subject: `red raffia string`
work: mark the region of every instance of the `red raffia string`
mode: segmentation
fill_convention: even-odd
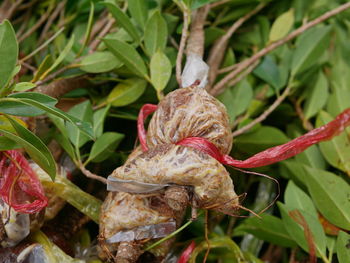
[[[176,144],[179,145],[195,148],[208,154],[223,164],[229,165],[234,167],[243,168],[254,168],[269,165],[289,158],[295,156],[314,144],[331,139],[335,136],[340,134],[346,127],[350,125],[350,108],[344,111],[340,114],[332,121],[327,124],[313,130],[285,144],[273,147],[256,154],[244,161],[234,159],[228,155],[221,154],[214,144],[203,138],[197,137],[189,137],[182,140]]]
[[[0,152],[0,196],[4,202],[5,202],[16,211],[22,213],[35,213],[47,206],[48,200],[44,193],[41,183],[25,158],[19,151],[13,150]]]
[[[195,248],[196,245],[194,241],[192,241],[188,247],[184,250],[179,259],[177,262],[178,263],[187,263],[190,258],[190,257],[192,253]]]
[[[292,157],[302,152],[314,144],[331,139],[335,136],[340,134],[346,127],[350,125],[350,108],[344,111],[340,114],[332,121],[327,124],[313,130],[285,144],[279,145],[268,149],[254,155],[246,160],[234,160],[231,156],[222,154],[214,144],[204,138],[198,137],[188,137],[179,141],[175,144],[197,149],[208,154],[223,164],[239,168],[254,168],[269,165]],[[148,115],[155,111],[158,107],[156,105],[146,104],[141,109],[138,119],[138,135],[143,151],[147,151],[148,149],[146,142],[146,132],[144,126],[144,121]]]
[[[138,136],[142,149],[144,152],[148,151],[148,147],[146,141],[146,132],[144,127],[144,123],[147,117],[155,111],[157,111],[156,110],[158,106],[153,104],[144,104],[140,110],[138,117],[137,124],[138,132]]]

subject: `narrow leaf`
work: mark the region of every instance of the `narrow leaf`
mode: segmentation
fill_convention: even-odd
[[[136,42],[140,42],[140,37],[137,31],[137,30],[130,20],[128,16],[111,0],[106,0],[108,1],[103,2],[107,7],[109,11],[112,15],[117,21],[130,35]]]
[[[159,11],[156,11],[150,18],[147,23],[145,30],[145,34],[144,38],[145,44],[146,49],[150,56],[151,56],[158,50],[159,50],[163,51],[166,45],[168,34],[166,21],[164,19],[161,15]]]
[[[101,162],[107,159],[114,151],[118,146],[121,141],[125,136],[122,134],[114,132],[106,132],[99,137],[93,145],[88,159],[94,162]]]
[[[44,79],[47,75],[57,67],[66,57],[72,48],[72,47],[74,43],[74,34],[70,39],[65,47],[60,53],[60,54],[51,66],[41,75],[40,80]]]
[[[16,38],[15,32],[11,24],[8,20],[4,20],[0,25],[0,89],[4,88],[9,82],[12,76],[12,74],[15,69],[17,61],[18,53],[18,44]]]
[[[137,78],[132,78],[118,84],[111,92],[108,96],[107,99],[107,103],[111,104],[113,106],[118,107],[125,106],[137,100],[143,93],[147,85],[147,82],[141,79]]]
[[[98,51],[86,56],[82,59],[82,60],[80,64],[80,69],[87,72],[92,73],[101,73],[110,71],[123,65],[123,63],[118,60],[114,55],[109,52],[105,51],[101,52]]]
[[[35,135],[11,118],[11,117],[7,116],[9,120],[15,129],[18,135],[16,135],[7,131],[0,129],[2,135],[14,141],[23,147],[33,160],[48,173],[53,181],[56,174],[56,165],[53,157],[51,153],[45,144]]]
[[[138,75],[147,79],[149,78],[148,75],[147,69],[143,60],[139,54],[132,45],[123,42],[116,39],[103,39],[104,43],[106,44],[108,48],[118,59],[124,63],[127,68],[137,75]]]
[[[134,18],[141,27],[143,29],[145,26],[148,16],[148,9],[147,4],[148,6],[148,0],[128,0],[128,9],[131,14],[132,18]]]

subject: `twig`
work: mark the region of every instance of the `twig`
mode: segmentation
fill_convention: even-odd
[[[32,52],[25,57],[20,60],[20,63],[22,63],[26,60],[30,58],[36,54],[38,52],[44,48],[56,38],[64,29],[64,27],[63,27],[56,32],[56,33],[40,46]]]
[[[98,46],[101,42],[102,38],[110,31],[112,27],[115,22],[114,18],[110,18],[107,22],[107,23],[104,28],[98,35],[94,41],[93,40],[89,46],[90,48],[89,53],[91,53],[95,50],[96,50]],[[92,40],[92,37],[91,38]]]
[[[240,82],[243,79],[253,71],[255,67],[259,64],[260,60],[255,61],[252,65],[251,65],[242,73],[235,78],[230,82],[229,82],[228,86],[232,87],[233,86]]]
[[[209,91],[216,78],[218,73],[218,70],[223,60],[226,48],[229,40],[236,31],[242,24],[248,20],[266,6],[266,3],[261,3],[252,10],[242,17],[236,21],[222,37],[217,41],[216,41],[209,54],[208,63],[210,70],[208,82],[209,84],[207,88],[208,88]]]
[[[103,177],[97,175],[93,173],[86,169],[84,165],[80,162],[79,161],[78,166],[79,168],[86,177],[97,180],[105,184],[107,184],[107,179]]]
[[[52,14],[49,18],[42,31],[39,38],[38,43],[42,43],[42,42],[46,36],[47,33],[55,19],[58,17],[62,9],[65,7],[66,1],[63,1],[59,3]]]
[[[41,17],[37,22],[37,23],[32,26],[26,33],[20,36],[18,36],[18,42],[20,43],[28,37],[40,27],[47,19],[51,13],[52,9],[53,8],[49,7],[49,10],[42,16]]]
[[[301,104],[301,100],[300,99],[298,100],[294,100],[292,101],[294,105],[296,112],[299,118],[302,122],[303,127],[308,131],[312,131],[310,130],[314,129],[313,125],[311,124],[309,120],[306,119],[300,104]]]
[[[210,251],[210,242],[208,236],[208,222],[209,218],[208,217],[209,211],[207,210],[205,210],[205,223],[204,221],[205,229],[205,238],[207,245],[207,249],[204,257],[203,262],[204,263],[206,262]]]
[[[232,0],[223,0],[210,4],[210,8],[214,8],[221,5],[226,3]]]
[[[266,117],[274,111],[283,101],[288,95],[291,89],[292,85],[288,85],[281,95],[281,96],[277,98],[273,104],[258,117],[251,122],[245,126],[239,129],[232,133],[232,136],[235,137],[244,133],[250,129],[257,124],[261,122],[266,119]]]
[[[175,39],[171,36],[168,38],[170,39],[170,43],[178,50],[179,50],[179,46]]]
[[[1,9],[6,9],[8,6],[9,8],[6,13],[5,11],[3,17],[0,17],[0,22],[5,19],[10,19],[19,5],[24,1],[22,0],[18,0],[13,3],[12,1],[6,1],[1,5]]]
[[[188,35],[189,21],[189,12],[190,12],[186,6],[184,4],[183,9],[183,18],[184,20],[183,25],[181,38],[180,42],[179,49],[177,56],[176,63],[176,78],[178,83],[180,87],[182,86],[181,83],[182,63],[183,55],[185,48]]]
[[[315,19],[303,25],[289,34],[285,37],[277,41],[272,43],[264,48],[248,59],[240,63],[239,67],[238,67],[233,71],[226,76],[214,86],[210,92],[213,96],[220,94],[224,89],[226,84],[237,75],[243,71],[246,67],[250,65],[255,61],[259,59],[278,47],[284,44],[293,39],[307,30],[312,27],[328,19],[333,16],[338,14],[349,8],[350,8],[350,1],[332,10],[327,12]]]
[[[204,53],[204,29],[203,31],[204,26],[210,7],[209,5],[206,5],[197,10],[197,11],[195,15],[191,24],[191,28],[187,43],[186,53],[187,57],[190,54],[196,54],[202,58]]]
[[[49,75],[45,78],[42,80],[37,81],[35,84],[38,86],[40,86],[52,80],[70,68],[68,64],[67,66],[65,66]]]
[[[25,62],[21,62],[21,65],[26,68],[32,71],[33,72],[34,72],[38,69],[33,66]]]

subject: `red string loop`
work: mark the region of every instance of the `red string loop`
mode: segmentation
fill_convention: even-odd
[[[146,141],[146,131],[144,127],[144,123],[147,117],[151,114],[156,111],[158,106],[153,104],[144,104],[140,110],[138,117],[137,124],[138,132],[138,136],[142,149],[144,152],[148,151],[148,147]]]
[[[48,201],[41,184],[38,178],[23,155],[19,151],[13,150],[0,152],[0,196],[4,202],[5,202],[16,211],[22,213],[34,213],[38,212],[48,205]]]

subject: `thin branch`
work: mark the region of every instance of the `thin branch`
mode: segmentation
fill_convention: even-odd
[[[104,28],[98,35],[94,41],[93,40],[89,46],[90,48],[89,53],[91,53],[95,50],[96,50],[98,46],[101,42],[102,38],[107,34],[108,34],[111,29],[112,28],[114,23],[115,23],[115,19],[114,18],[110,18],[107,22],[107,23]]]
[[[214,8],[226,3],[232,0],[222,0],[211,4],[210,3],[210,8]]]
[[[191,24],[191,28],[187,43],[186,54],[188,56],[191,54],[196,54],[202,58],[204,53],[204,26],[210,7],[209,5],[205,5],[197,10],[194,16],[193,21]]]
[[[79,168],[84,175],[89,178],[97,180],[105,184],[107,184],[107,179],[98,175],[95,174],[86,169],[84,165],[80,162],[79,161],[78,166]]]
[[[243,79],[253,71],[258,64],[259,64],[260,60],[255,61],[252,65],[251,65],[242,73],[235,78],[230,82],[229,82],[228,86],[232,87],[233,86],[240,82]]]
[[[5,19],[10,19],[15,12],[17,8],[23,1],[24,0],[18,0],[13,3],[13,1],[7,1],[3,2],[3,3],[0,8],[2,9],[1,11],[5,10],[4,11],[4,13],[3,17],[0,17],[0,22],[1,22]],[[8,8],[10,9],[7,9]]]
[[[46,37],[47,33],[54,21],[59,15],[62,9],[65,7],[66,1],[63,1],[59,3],[52,14],[49,18],[42,31],[39,38],[38,43],[42,43]]]
[[[264,48],[248,59],[240,63],[239,67],[237,67],[234,71],[230,73],[217,83],[210,92],[213,96],[220,94],[224,89],[226,84],[244,70],[255,61],[259,59],[278,47],[284,44],[298,36],[310,28],[344,11],[350,7],[350,1],[332,10],[325,13],[319,17],[307,23],[295,30],[285,37],[277,41],[272,43]]]
[[[40,27],[47,19],[51,13],[52,10],[50,6],[49,9],[41,18],[37,21],[37,23],[32,26],[26,33],[20,36],[16,36],[18,37],[18,42],[20,43],[28,37]]]
[[[64,29],[64,27],[63,27],[59,29],[56,33],[40,46],[25,57],[20,60],[20,64],[21,63],[26,60],[30,58],[36,54],[38,52],[44,48],[56,38]]]
[[[184,19],[181,37],[178,54],[177,53],[176,66],[176,78],[178,83],[180,87],[182,86],[181,83],[182,63],[183,55],[185,48],[188,35],[189,23],[189,11],[185,5],[183,8],[183,19]]]
[[[287,86],[287,87],[281,95],[281,96],[277,98],[275,102],[266,110],[257,118],[255,119],[247,125],[239,129],[232,133],[232,136],[235,137],[244,133],[250,129],[257,124],[261,122],[266,119],[268,115],[272,113],[283,101],[288,95],[290,91],[292,86],[290,85]]]
[[[237,29],[242,26],[242,24],[248,20],[266,6],[266,3],[261,3],[252,10],[242,17],[235,22],[228,30],[225,35],[222,36],[214,45],[210,51],[208,60],[208,64],[210,68],[209,78],[208,81],[209,85],[207,86],[209,91],[216,78],[218,74],[218,70],[223,60],[226,48],[229,40]]]

